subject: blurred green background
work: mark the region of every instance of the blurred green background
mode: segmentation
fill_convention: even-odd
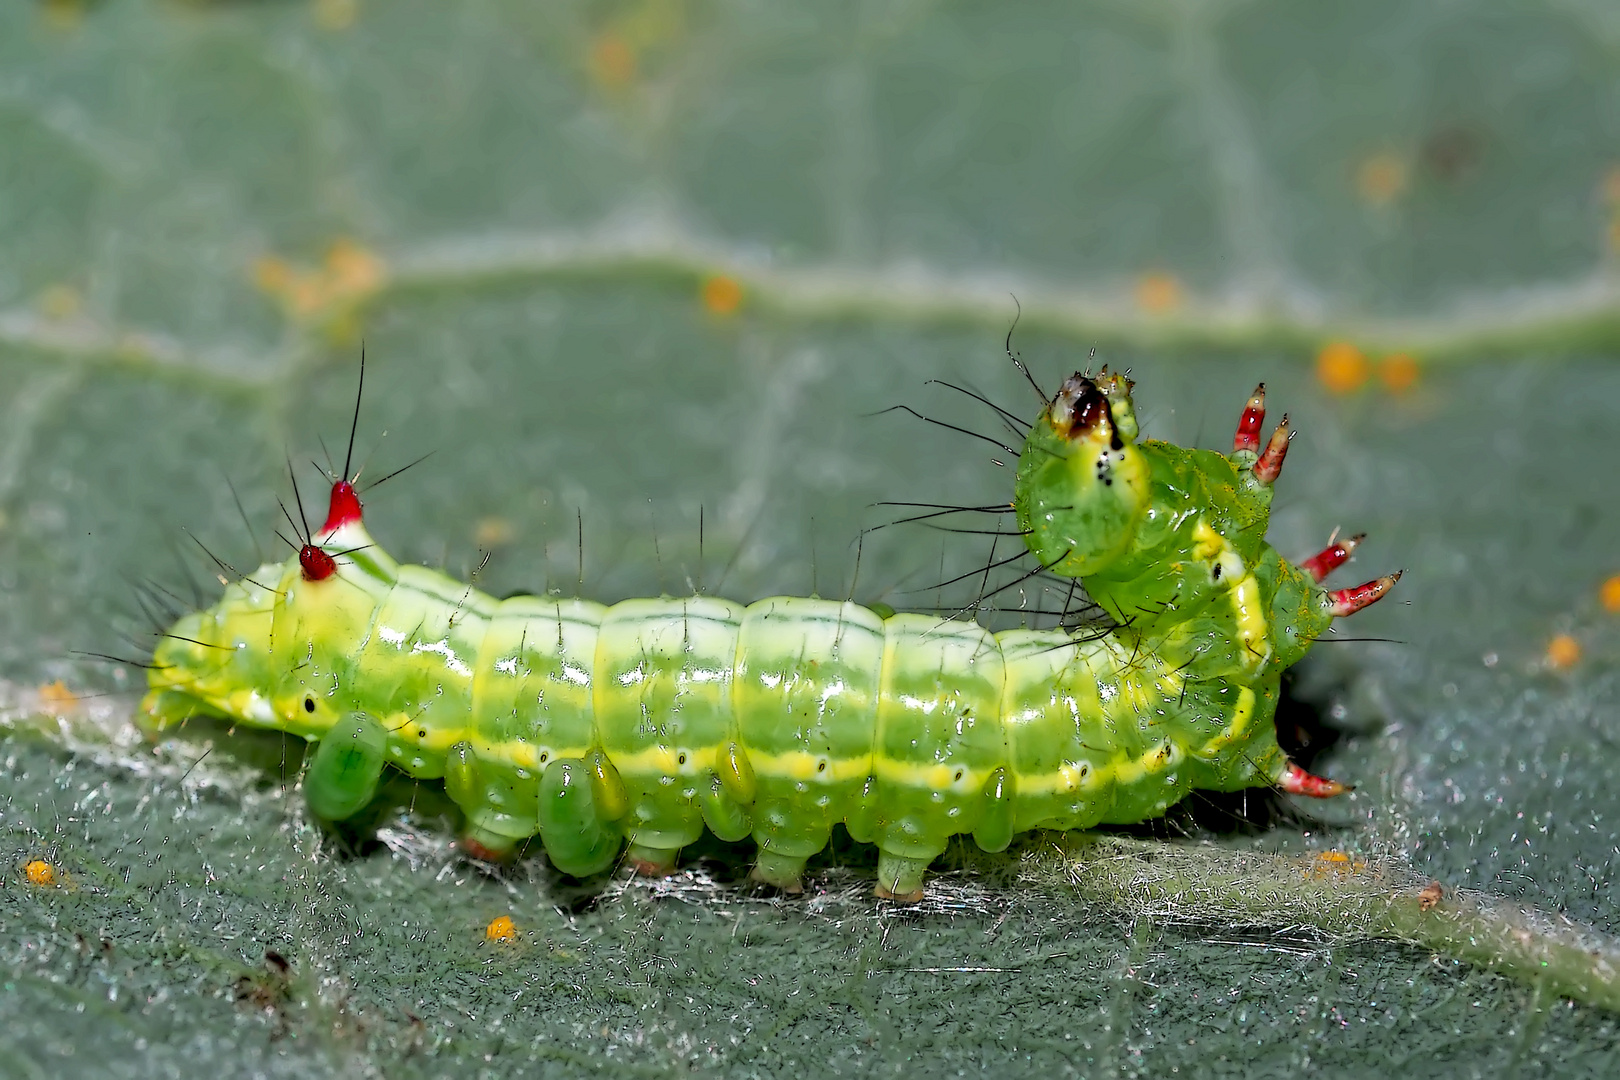
[[[1361,786],[1333,805],[1194,800],[1145,834],[1216,853],[1341,848],[1616,931],[1620,796],[1613,781],[1620,623],[1600,589],[1619,570],[1620,8],[1607,1],[1318,4],[1176,0],[1074,4],[527,2],[22,3],[0,6],[0,673],[7,730],[0,804],[0,1074],[26,1076],[665,1074],[794,1075],[1613,1075],[1616,1018],[1413,947],[1354,939],[1355,926],[1099,905],[1019,874],[1019,857],[947,856],[931,902],[908,912],[869,900],[870,855],[847,844],[822,859],[810,898],[787,902],[743,887],[747,848],[709,848],[672,882],[579,890],[533,859],[496,878],[456,859],[436,793],[396,784],[376,842],[346,849],[309,828],[296,787],[298,747],[205,729],[156,754],[127,728],[139,680],[73,652],[132,653],[145,629],[133,583],[217,587],[188,531],[237,566],[271,548],[290,453],[307,493],[346,434],[361,338],[370,358],[360,445],[371,477],[435,452],[368,501],[375,533],[396,555],[478,577],[489,592],[576,587],[599,599],[702,587],[740,599],[811,590],[910,607],[949,602],[922,587],[986,557],[982,538],[891,528],[854,545],[882,499],[1000,501],[1011,491],[988,446],[879,409],[900,403],[990,432],[993,417],[927,379],[957,379],[1028,415],[1037,403],[1000,352],[1019,298],[1017,345],[1046,385],[1097,356],[1132,368],[1150,434],[1217,447],[1257,379],[1300,428],[1279,491],[1272,541],[1304,556],[1337,527],[1372,534],[1346,580],[1406,567],[1397,595],[1344,628],[1301,668],[1294,719],[1319,770]],[[50,862],[56,886],[29,884],[31,861]],[[503,914],[519,940],[485,940]]]

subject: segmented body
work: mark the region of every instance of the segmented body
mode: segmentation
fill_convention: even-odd
[[[1339,790],[1289,765],[1272,729],[1280,676],[1347,602],[1280,558],[1262,539],[1271,493],[1262,455],[1240,445],[1231,457],[1147,441],[1138,444],[1124,379],[1074,377],[1033,427],[1021,461],[1016,509],[1032,552],[1051,572],[1078,577],[1118,623],[1105,633],[1018,629],[993,634],[972,621],[878,612],[853,603],[780,596],[746,606],[707,596],[630,600],[608,607],[585,600],[522,596],[499,601],[431,569],[397,564],[370,539],[348,481],[335,484],[328,524],[297,557],[232,583],[215,607],[183,616],[158,647],[142,712],[155,727],[211,713],[320,740],[305,786],[320,816],[346,818],[369,802],[385,763],[418,778],[440,778],[465,813],[470,847],[497,856],[536,833],[559,869],[584,876],[614,864],[623,848],[641,869],[664,870],[704,831],[759,843],[758,877],[790,889],[837,823],[880,849],[879,892],[917,897],[925,867],[959,833],[998,851],[1022,830],[1136,822],[1155,816],[1195,787],[1226,790],[1271,783],[1317,795]]]

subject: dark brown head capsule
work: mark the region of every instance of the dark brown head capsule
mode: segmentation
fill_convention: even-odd
[[[1076,373],[1066,380],[1054,398],[1049,410],[1049,415],[1054,428],[1072,440],[1103,433],[1108,438],[1111,449],[1118,450],[1124,447],[1115,426],[1108,400],[1093,380],[1081,373]]]

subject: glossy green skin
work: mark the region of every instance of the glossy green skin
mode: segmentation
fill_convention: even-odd
[[[1033,554],[1057,573],[1081,577],[1088,595],[1123,625],[1115,633],[1174,665],[1193,680],[1223,677],[1250,683],[1276,676],[1301,658],[1333,620],[1329,595],[1306,572],[1283,560],[1265,540],[1273,489],[1254,477],[1255,453],[1242,451],[1228,455],[1151,440],[1138,441],[1126,380],[1104,374],[1097,382],[1113,397],[1112,424],[1076,440],[1038,420],[1020,459],[1015,508]],[[1099,458],[1112,484],[1099,485]]]
[[[1038,421],[1020,466],[1018,510],[1038,557],[1091,558],[1086,589],[1127,624],[1100,637],[1018,629],[992,635],[975,623],[908,614],[885,616],[851,603],[779,596],[745,606],[710,597],[631,600],[609,607],[582,600],[522,596],[498,601],[432,570],[393,563],[357,522],[317,538],[340,567],[328,580],[306,581],[296,560],[263,566],[209,609],[182,617],[157,651],[142,714],[155,729],[206,713],[321,740],[304,781],[313,810],[329,819],[353,815],[369,800],[384,762],[416,778],[443,778],[477,850],[499,854],[537,833],[558,868],[581,876],[607,868],[629,840],[629,857],[646,868],[665,869],[705,828],[731,841],[752,835],[761,849],[757,875],[790,889],[836,823],[880,849],[879,892],[918,896],[924,868],[959,833],[998,851],[1022,830],[1136,822],[1156,816],[1194,787],[1229,790],[1273,782],[1287,766],[1272,729],[1280,673],[1327,623],[1322,591],[1262,542],[1270,491],[1246,476],[1247,462],[1158,443],[1126,444],[1113,472],[1134,481],[1098,485],[1095,455]],[[1073,518],[1091,495],[1103,510],[1078,526]]]

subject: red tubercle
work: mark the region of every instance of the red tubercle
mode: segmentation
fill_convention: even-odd
[[[305,544],[299,549],[298,557],[304,579],[312,582],[325,580],[336,574],[337,566],[334,557],[321,548],[311,544]]]
[[[1336,538],[1318,553],[1300,563],[1300,567],[1312,576],[1315,581],[1321,582],[1333,571],[1345,564],[1365,537],[1364,533],[1340,540]]]
[[[1328,595],[1330,600],[1330,613],[1335,617],[1343,617],[1354,613],[1372,604],[1384,596],[1402,576],[1401,572],[1396,572],[1350,588],[1330,591]]]
[[[1354,790],[1351,786],[1329,779],[1316,776],[1290,762],[1282,776],[1277,781],[1279,787],[1287,793],[1315,798],[1329,798]]]
[[[1234,452],[1245,451],[1257,452],[1259,448],[1259,434],[1263,424],[1265,415],[1265,385],[1261,382],[1251,396],[1240,418],[1233,444]]]
[[[362,518],[362,505],[350,480],[342,479],[337,481],[332,485],[327,518],[321,530],[322,533],[330,533],[344,526],[360,522]]]

